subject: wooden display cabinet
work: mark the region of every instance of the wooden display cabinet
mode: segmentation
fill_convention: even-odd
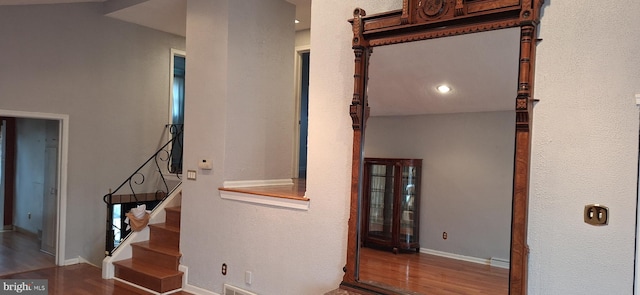
[[[395,254],[400,250],[420,249],[418,237],[419,229],[419,203],[422,159],[414,159],[370,158],[365,158],[364,167],[364,177],[361,238],[363,247],[374,246],[392,249]]]

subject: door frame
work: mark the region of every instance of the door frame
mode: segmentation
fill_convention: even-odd
[[[186,58],[186,51],[172,48],[170,50],[170,60],[169,83],[169,105],[168,120],[169,124],[173,124],[173,111],[174,99],[173,95],[174,73],[174,56],[180,56]]]
[[[7,117],[34,119],[42,119],[58,121],[58,134],[59,138],[58,149],[58,174],[57,181],[58,185],[57,200],[57,223],[55,259],[56,265],[60,266],[65,265],[66,220],[67,200],[67,185],[68,163],[68,145],[69,123],[69,115],[63,114],[32,112],[16,111],[0,109],[0,116]]]
[[[302,54],[312,51],[310,45],[295,46],[294,67],[294,86],[295,108],[294,125],[293,148],[293,155],[292,170],[293,178],[298,178],[299,173],[300,141],[300,124],[301,114],[300,110],[301,106],[302,74]]]

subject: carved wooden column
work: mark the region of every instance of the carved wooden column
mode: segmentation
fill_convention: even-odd
[[[352,25],[354,36],[352,40],[352,47],[354,51],[355,58],[354,81],[354,91],[350,108],[350,115],[352,119],[353,135],[351,198],[349,218],[349,228],[356,228],[359,218],[358,214],[359,202],[360,173],[362,166],[362,156],[360,151],[363,150],[362,143],[363,145],[364,126],[368,113],[366,103],[366,85],[368,64],[371,51],[363,35],[363,29],[362,17],[366,15],[365,11],[359,8],[354,10],[354,16]],[[348,253],[347,257],[357,258],[356,253],[359,241],[359,231],[349,231],[348,240]],[[356,259],[347,259],[345,268],[344,282],[356,283]]]
[[[520,16],[521,28],[518,92],[516,100],[516,126],[514,172],[514,191],[512,215],[513,222],[512,227],[510,269],[510,294],[527,294],[527,270],[529,249],[526,241],[527,233],[530,162],[531,140],[531,132],[533,113],[533,89],[536,30],[539,19],[539,12],[544,0],[524,0],[523,9]]]

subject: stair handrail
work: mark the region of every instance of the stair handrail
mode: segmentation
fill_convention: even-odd
[[[103,196],[103,201],[108,205],[112,204],[112,198],[114,194],[127,184],[128,184],[132,192],[132,195],[137,202],[139,201],[133,188],[133,183],[140,185],[144,183],[146,177],[140,171],[150,162],[154,160],[158,172],[159,172],[165,188],[164,192],[168,193],[169,189],[157,159],[167,162],[167,171],[172,174],[174,174],[181,180],[181,169],[178,171],[172,171],[170,161],[173,149],[171,151],[167,151],[166,147],[175,142],[180,145],[181,145],[179,138],[182,133],[184,128],[183,124],[168,124],[167,126],[170,130],[170,134],[175,135],[141,165],[126,179],[114,190]],[[167,159],[158,158],[161,153],[166,153]],[[142,178],[138,181],[133,179],[138,175]],[[110,201],[106,201],[108,197]],[[179,150],[182,154],[182,149]]]
[[[108,193],[103,196],[103,201],[107,206],[107,212],[106,247],[105,254],[110,255],[115,248],[113,238],[113,198],[119,190],[128,185],[131,192],[130,196],[135,200],[135,203],[140,203],[134,185],[140,186],[145,183],[146,178],[144,174],[140,171],[153,161],[155,166],[155,170],[159,175],[163,189],[159,189],[155,191],[156,196],[162,194],[162,202],[175,188],[170,190],[159,161],[166,162],[166,172],[175,175],[180,181],[182,173],[181,164],[183,156],[182,141],[182,135],[184,128],[184,124],[168,124],[164,127],[169,129],[171,139],[168,141],[141,165],[114,190],[110,189]],[[177,159],[180,163],[180,167],[172,167],[172,161]],[[174,159],[174,152],[177,146],[180,154]],[[171,150],[167,149],[171,144]],[[126,239],[125,236],[122,240]]]

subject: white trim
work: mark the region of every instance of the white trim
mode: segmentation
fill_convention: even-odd
[[[291,177],[297,178],[299,175],[299,156],[300,128],[300,123],[299,125],[301,114],[300,115],[301,99],[302,62],[302,54],[310,51],[310,45],[305,45],[301,46],[295,46],[294,65],[294,86],[295,108],[294,124],[293,153],[292,170],[293,176]]]
[[[147,288],[128,281],[115,277],[113,279],[133,287],[144,291],[155,295],[167,295],[172,294],[183,291],[183,288],[180,288],[173,290],[168,291],[164,293],[160,293],[156,291]]]
[[[234,181],[223,181],[223,187],[226,188],[250,187],[262,186],[285,185],[293,185],[293,179],[272,179],[270,180],[256,180]]]
[[[16,111],[0,109],[0,116],[20,118],[46,119],[59,121],[59,149],[58,154],[59,158],[58,163],[58,189],[57,228],[55,260],[57,266],[66,265],[65,255],[66,235],[67,188],[68,170],[69,115],[65,114],[59,114],[35,112]]]
[[[510,267],[510,262],[508,259],[493,257],[491,257],[490,261],[490,265],[496,267],[507,269],[511,268]]]
[[[424,248],[420,248],[420,253],[429,254],[442,257],[464,261],[469,262],[492,266],[493,267],[505,268],[509,269],[509,260],[500,258],[495,258],[493,257],[489,259],[462,255],[453,253]]]
[[[76,258],[68,259],[64,261],[64,266],[73,265],[82,263],[84,264],[88,264],[95,267],[99,268],[101,267],[92,263],[86,259],[80,256],[79,256]]]
[[[639,227],[640,219],[640,174],[639,176],[640,169],[639,165],[636,170],[637,187],[636,196],[636,214],[635,227],[636,233],[635,237],[634,270],[634,275],[633,294],[636,295],[640,294],[640,257],[640,225]],[[640,98],[640,94],[636,94],[635,96],[637,104]],[[640,149],[640,145],[636,148]]]
[[[302,200],[276,197],[244,193],[227,191],[219,190],[220,196],[223,199],[238,201],[257,204],[267,205],[285,208],[295,209],[302,210],[309,210],[309,199]]]
[[[157,295],[162,294],[158,292],[144,287],[125,280],[121,279],[117,277],[113,277],[112,279],[128,285],[137,289],[138,289],[142,290],[151,294]],[[180,291],[180,289],[175,290],[171,291],[172,293]]]
[[[63,264],[61,265],[66,266],[78,264],[80,263],[80,259],[78,258],[74,258],[66,260],[65,260]]]
[[[309,199],[294,199],[269,196],[246,193],[228,191],[224,190],[219,190],[220,197],[223,199],[259,204],[301,210],[309,210]],[[257,180],[235,181],[223,181],[223,188],[245,188],[261,186],[274,186],[293,185],[293,179],[274,179],[270,180]]]
[[[188,284],[188,267],[184,265],[180,264],[182,265],[179,265],[179,270],[183,272],[183,286],[182,290],[186,292],[187,292],[200,295],[222,295],[193,285]]]

